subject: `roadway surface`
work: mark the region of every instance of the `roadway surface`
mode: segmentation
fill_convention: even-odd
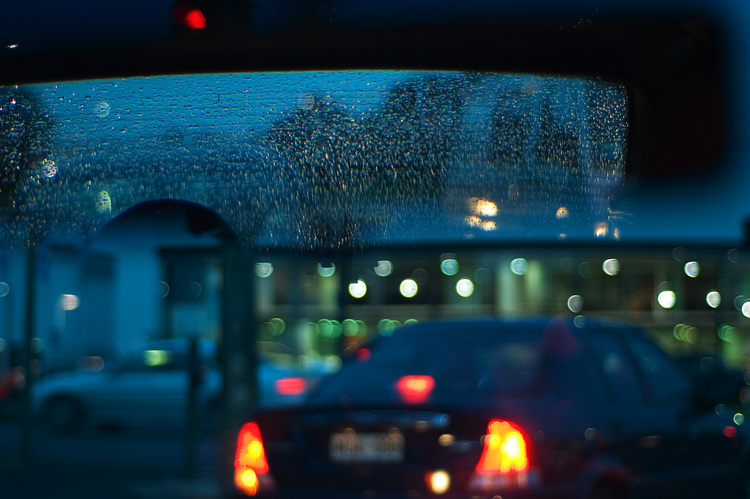
[[[33,426],[30,461],[23,458],[21,425],[16,421],[0,421],[0,499],[72,498],[145,499],[160,498],[212,499],[222,497],[219,482],[219,438],[215,435],[203,434],[196,440],[194,465],[188,465],[185,432],[171,430],[135,430],[103,431],[95,429],[86,429],[74,435],[54,435],[42,426]]]

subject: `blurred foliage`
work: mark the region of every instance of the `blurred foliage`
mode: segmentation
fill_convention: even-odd
[[[398,84],[387,93],[383,109],[363,119],[357,120],[341,105],[323,96],[310,96],[298,110],[272,127],[266,137],[290,170],[286,178],[293,183],[298,206],[299,236],[302,241],[336,247],[349,244],[363,219],[376,217],[381,204],[399,202],[401,207],[410,203],[429,203],[440,199],[444,175],[453,157],[458,128],[466,101],[464,95],[467,75],[456,75],[451,77],[427,77]]]

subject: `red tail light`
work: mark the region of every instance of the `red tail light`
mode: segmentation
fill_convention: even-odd
[[[279,379],[274,382],[274,388],[277,393],[281,395],[290,396],[302,394],[307,389],[307,384],[304,378],[294,377],[286,378]]]
[[[263,478],[269,471],[262,439],[258,425],[254,421],[244,425],[240,431],[238,438],[235,462],[235,469],[234,480],[237,487],[247,495],[255,495]]]
[[[430,376],[424,375],[408,375],[400,378],[396,385],[397,390],[403,401],[409,404],[417,404],[426,402],[430,395],[434,387],[435,383],[434,379]]]
[[[484,446],[482,454],[476,468],[476,473],[482,475],[490,475],[520,473],[526,472],[529,468],[529,463],[525,438],[519,428],[515,425],[506,421],[493,420],[489,423],[487,433],[484,438]]]

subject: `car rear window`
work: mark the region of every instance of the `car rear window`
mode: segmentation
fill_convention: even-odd
[[[406,327],[359,350],[345,362],[341,370],[327,381],[311,398],[312,402],[375,403],[404,401],[404,394],[400,388],[400,383],[409,378],[429,379],[428,393],[420,401],[435,401],[444,402],[500,396],[509,397],[522,396],[531,392],[537,385],[543,353],[542,331],[498,331],[486,326],[471,326],[467,329],[465,325],[460,329],[448,326],[437,328]]]
[[[23,247],[28,238],[86,239],[114,217],[143,201],[167,198],[196,202],[220,214],[244,241],[258,247],[336,248],[345,244],[453,241],[537,236],[545,239],[617,237],[620,227],[608,210],[623,184],[628,130],[628,99],[625,87],[594,78],[565,78],[512,74],[429,71],[335,71],[238,74],[184,75],[37,84],[20,87],[0,87],[0,157],[9,175],[0,179],[0,206],[17,221],[0,228],[5,243]]]

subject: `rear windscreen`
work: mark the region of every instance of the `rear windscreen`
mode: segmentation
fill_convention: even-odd
[[[511,397],[526,395],[536,386],[543,352],[542,343],[542,332],[475,330],[465,326],[461,329],[406,328],[359,350],[345,362],[341,370],[324,384],[312,397],[313,402],[327,403],[370,402],[398,402],[415,403],[501,396]]]

